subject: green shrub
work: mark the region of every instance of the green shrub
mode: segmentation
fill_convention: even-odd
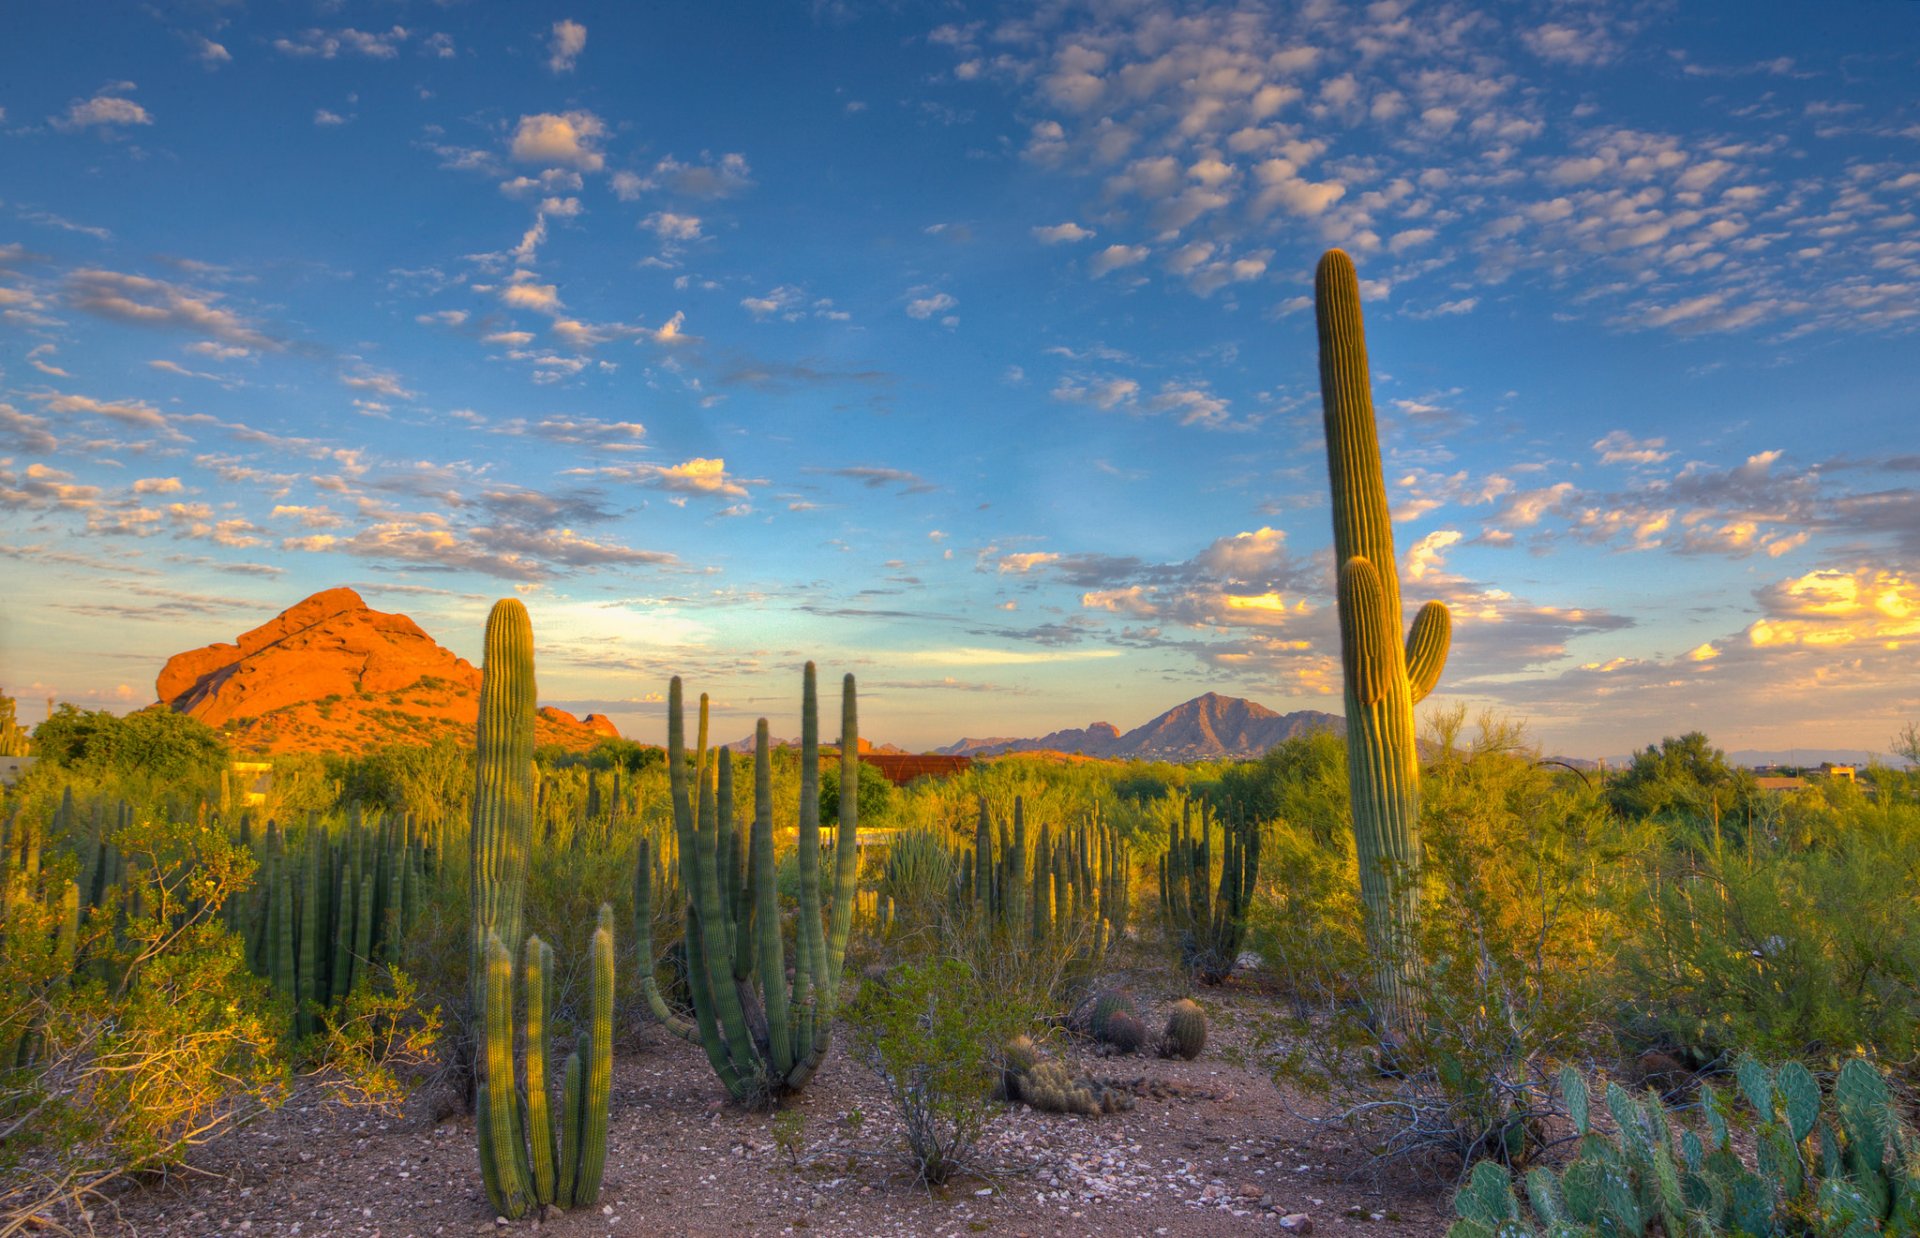
[[[921,1183],[938,1186],[969,1165],[981,1136],[999,1109],[994,1097],[1002,1047],[1030,1026],[1035,1012],[955,958],[900,963],[885,979],[868,979],[847,1014],[853,1029],[855,1056],[877,1074],[903,1123],[909,1157]]]
[[[83,920],[72,944],[59,945],[56,903],[20,886],[13,872],[5,951],[0,951],[0,1028],[7,1036],[0,1096],[0,1230],[46,1210],[79,1203],[116,1179],[177,1164],[194,1148],[284,1098],[290,1072],[280,1033],[290,1020],[265,983],[248,972],[242,942],[221,923],[221,908],[253,875],[253,858],[217,828],[145,820],[117,831],[112,838],[126,862],[126,880]],[[56,865],[48,880],[66,884],[70,873]]]
[[[1297,959],[1313,948],[1326,948],[1332,964],[1306,974],[1333,1008],[1290,1020],[1297,1039],[1279,1069],[1296,1081],[1335,1094],[1380,1161],[1441,1156],[1467,1163],[1482,1156],[1522,1164],[1540,1148],[1555,1110],[1549,1078],[1552,1063],[1605,1051],[1613,923],[1593,874],[1608,860],[1605,808],[1582,781],[1541,766],[1512,726],[1483,719],[1471,744],[1461,742],[1462,713],[1441,716],[1432,736],[1437,755],[1423,772],[1423,915],[1411,948],[1417,951],[1413,1019],[1404,1037],[1391,1036],[1356,998],[1369,969],[1353,956],[1353,930],[1306,915],[1266,922],[1267,939]],[[1328,897],[1319,904],[1337,918],[1342,904]]]
[[[1695,1066],[1723,1057],[1738,1047],[1773,1057],[1804,1057],[1830,1067],[1863,1050],[1887,1062],[1911,1062],[1920,1052],[1920,915],[1915,915],[1914,874],[1920,871],[1920,809],[1844,793],[1832,802],[1840,816],[1829,843],[1805,848],[1763,829],[1751,831],[1741,845],[1689,833],[1651,860],[1625,898],[1624,918],[1635,926],[1622,952],[1630,1019],[1642,1039],[1677,1050]]]

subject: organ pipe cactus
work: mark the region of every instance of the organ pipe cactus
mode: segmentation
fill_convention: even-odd
[[[1169,826],[1169,847],[1159,866],[1160,901],[1164,920],[1184,965],[1204,984],[1221,984],[1236,967],[1258,876],[1260,844],[1259,830],[1239,816],[1220,824],[1221,845],[1218,878],[1213,877],[1213,811],[1202,801],[1197,828],[1192,821],[1192,801],[1183,802],[1180,818]]]
[[[526,939],[522,969],[525,1054],[521,1090],[515,1084],[512,962],[497,934],[489,934],[484,982],[483,1085],[479,1093],[476,1123],[483,1180],[495,1213],[514,1220],[536,1206],[586,1207],[597,1201],[604,1168],[611,1087],[614,950],[611,907],[603,903],[590,949],[588,1020],[563,1069],[563,1091],[557,1132],[548,1082],[548,989],[553,970],[553,950],[536,936]]]
[[[809,662],[804,672],[797,853],[799,899],[794,934],[795,966],[788,982],[774,858],[768,723],[760,719],[755,741],[753,819],[744,849],[734,819],[731,753],[723,747],[714,761],[707,752],[708,702],[702,695],[693,760],[687,760],[682,682],[671,681],[668,711],[668,767],[682,883],[688,902],[684,938],[695,1020],[680,1018],[667,1007],[650,975],[642,978],[651,1011],[670,1031],[702,1046],[726,1089],[737,1100],[760,1101],[802,1088],[817,1070],[829,1047],[857,883],[857,796],[841,795],[830,904],[823,900],[820,875],[818,710],[815,667]],[[857,722],[854,679],[849,674],[843,684],[840,786],[857,787]],[[650,940],[642,945],[643,966],[654,957]],[[651,929],[651,913],[635,916],[642,928]]]
[[[1369,941],[1376,960],[1376,1012],[1386,1033],[1399,1036],[1410,1024],[1415,976],[1411,940],[1418,913],[1418,828],[1420,789],[1412,710],[1439,680],[1449,646],[1450,618],[1444,604],[1429,601],[1419,611],[1403,644],[1401,603],[1392,532],[1374,416],[1357,278],[1351,259],[1337,248],[1322,257],[1315,276],[1315,302],[1321,384],[1332,500],[1352,812]]]

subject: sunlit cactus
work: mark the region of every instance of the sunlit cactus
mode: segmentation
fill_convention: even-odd
[[[1415,976],[1411,937],[1418,913],[1419,769],[1414,736],[1413,707],[1439,680],[1448,649],[1451,618],[1442,603],[1423,605],[1403,643],[1401,605],[1392,530],[1375,423],[1357,277],[1351,259],[1337,248],[1322,257],[1315,276],[1315,309],[1332,504],[1352,812],[1368,936],[1376,961],[1376,1014],[1388,1035],[1399,1035],[1411,1017]]]
[[[688,903],[684,938],[695,1020],[688,1021],[669,1010],[651,976],[652,941],[641,942],[642,980],[650,1009],[673,1033],[700,1044],[728,1092],[737,1100],[762,1101],[806,1086],[828,1051],[851,922],[857,875],[857,795],[841,795],[830,893],[821,891],[819,801],[819,726],[815,668],[809,662],[804,673],[797,854],[799,885],[792,980],[788,979],[773,844],[772,778],[767,722],[761,719],[756,732],[752,821],[744,848],[736,829],[730,750],[707,751],[708,705],[701,697],[693,759],[687,759],[682,683],[677,677],[670,684],[668,714],[668,768],[681,880]],[[854,680],[848,675],[843,683],[840,786],[857,787],[857,722]],[[652,894],[649,890],[636,926],[650,932]],[[642,863],[651,867],[650,851],[643,848]]]

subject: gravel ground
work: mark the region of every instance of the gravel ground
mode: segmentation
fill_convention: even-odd
[[[471,1119],[461,1114],[435,1122],[423,1111],[390,1118],[297,1101],[203,1151],[192,1175],[122,1195],[94,1213],[99,1231],[140,1235],[378,1235],[388,1238],[539,1229],[557,1236],[686,1234],[953,1235],[1199,1235],[1306,1232],[1328,1235],[1436,1235],[1448,1225],[1447,1190],[1428,1181],[1373,1182],[1359,1173],[1365,1158],[1344,1132],[1313,1125],[1310,1104],[1275,1087],[1263,1071],[1234,1063],[1251,1059],[1244,1026],[1265,1000],[1232,987],[1202,994],[1214,1017],[1209,1050],[1194,1062],[1098,1058],[1064,1038],[1055,1050],[1089,1073],[1143,1084],[1134,1110],[1090,1119],[1010,1108],[989,1127],[979,1174],[932,1192],[915,1184],[901,1154],[899,1130],[877,1081],[844,1053],[844,1036],[796,1106],[804,1116],[802,1148],[791,1158],[775,1142],[772,1116],[721,1103],[724,1095],[700,1052],[650,1025],[631,1034],[616,1060],[608,1160],[600,1204],[510,1226],[495,1221],[481,1191]]]

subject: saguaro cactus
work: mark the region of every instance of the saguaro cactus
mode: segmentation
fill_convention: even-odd
[[[706,753],[707,701],[701,698],[694,760],[687,762],[681,680],[671,681],[668,712],[668,767],[683,886],[688,900],[685,935],[688,972],[696,1019],[691,1023],[672,1014],[649,975],[642,980],[651,1010],[673,1033],[701,1044],[730,1095],[739,1100],[757,1100],[799,1089],[813,1076],[828,1049],[851,920],[857,865],[857,796],[841,795],[830,908],[823,907],[820,877],[818,715],[815,668],[808,663],[804,679],[797,859],[800,892],[794,932],[795,967],[788,983],[773,851],[771,773],[767,722],[757,724],[754,772],[754,814],[747,847],[741,848],[734,817],[730,752],[722,747],[715,762]],[[847,675],[842,693],[841,787],[857,787],[857,725],[854,680]],[[654,956],[649,941],[642,943],[643,968]],[[651,928],[651,914],[635,917],[644,932]],[[650,865],[650,852],[644,852],[642,870]]]
[[[1372,401],[1357,277],[1351,259],[1337,248],[1324,255],[1316,271],[1315,302],[1321,384],[1332,499],[1352,811],[1368,935],[1376,958],[1376,1010],[1389,1036],[1403,1032],[1411,1013],[1413,970],[1411,934],[1417,918],[1419,774],[1411,708],[1437,684],[1448,650],[1451,620],[1444,604],[1429,601],[1419,612],[1402,646],[1400,589]]]
[[[472,1006],[476,1019],[483,1005],[488,935],[497,934],[510,959],[520,948],[524,891],[534,809],[533,751],[536,693],[531,623],[524,605],[516,599],[502,599],[493,606],[486,627],[477,731],[476,792],[472,809],[470,886],[472,913]]]

